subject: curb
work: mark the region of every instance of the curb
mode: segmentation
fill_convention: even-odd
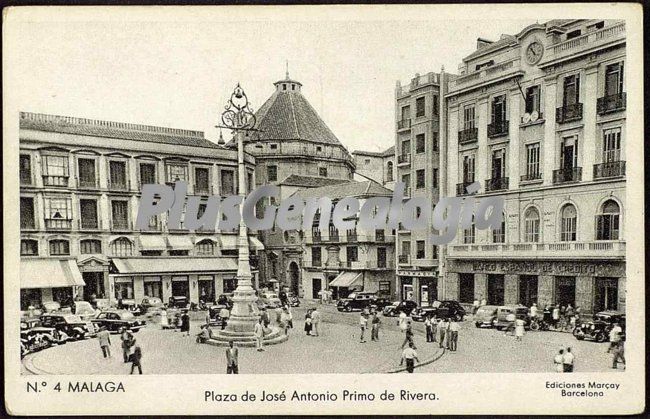
[[[414,368],[419,368],[419,367],[428,365],[440,359],[446,352],[446,348],[442,347],[442,351],[440,351],[435,355],[431,358],[415,365]],[[385,373],[391,374],[406,371],[406,367],[399,367],[394,369],[386,371]]]

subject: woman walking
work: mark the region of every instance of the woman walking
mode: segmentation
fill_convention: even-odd
[[[184,335],[188,337],[189,337],[190,333],[190,321],[189,314],[185,310],[181,316],[181,332],[186,334]]]
[[[120,331],[121,346],[122,346],[124,364],[128,362],[130,349],[134,342],[134,338],[130,331],[123,326]]]
[[[515,321],[515,331],[516,341],[521,341],[525,331],[524,332],[525,323],[523,319],[519,318],[518,317]]]
[[[307,336],[311,335],[312,326],[311,313],[311,309],[309,309],[305,315],[304,331],[305,331]]]

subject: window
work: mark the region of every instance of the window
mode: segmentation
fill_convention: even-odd
[[[394,178],[393,169],[393,162],[391,161],[390,160],[387,164],[387,172],[386,181],[388,182],[392,182]]]
[[[425,169],[419,169],[417,170],[416,171],[416,187],[417,189],[421,189],[425,188]]]
[[[438,259],[438,247],[437,245],[433,245],[432,248],[432,259]]]
[[[402,182],[404,183],[405,187],[405,192],[408,192],[408,190],[410,187],[410,174],[406,174],[402,175]]]
[[[110,161],[109,166],[109,174],[110,172],[109,181],[109,187],[115,189],[127,189],[126,163],[122,161]]]
[[[489,61],[475,65],[475,71],[478,71],[491,66],[494,65],[494,60],[489,60]]]
[[[492,242],[495,243],[505,243],[505,227],[506,229],[505,220],[505,214],[503,214],[501,224],[499,228],[497,229],[493,229],[492,232]]]
[[[411,251],[410,249],[410,245],[411,245],[410,241],[403,241],[401,251],[402,249],[401,255],[404,256],[410,256]]]
[[[20,197],[20,223],[21,229],[36,229],[35,222],[34,203],[34,199],[30,197]]]
[[[506,115],[506,95],[500,95],[502,96],[495,97],[492,102],[492,123],[499,125],[505,122],[507,118]]]
[[[195,186],[194,184],[195,193],[207,195],[209,192],[210,180],[209,182],[210,173],[209,168],[197,167],[195,170]]]
[[[425,135],[423,134],[417,134],[416,137],[416,153],[424,153],[425,151]]]
[[[472,155],[465,155],[463,158],[463,183],[467,183],[467,184],[475,182],[475,157],[472,153]]]
[[[234,195],[235,191],[234,184],[234,172],[231,170],[221,170],[221,193],[224,195]]]
[[[63,255],[69,255],[70,253],[69,244],[69,240],[51,240],[49,243],[49,247],[50,255],[54,256]]]
[[[525,242],[533,243],[539,242],[540,232],[540,218],[539,213],[536,208],[532,207],[525,212]]]
[[[378,247],[377,250],[377,267],[380,268],[386,268],[387,266],[387,249],[384,247]]]
[[[150,184],[156,184],[156,165],[152,163],[140,163],[140,181],[141,185]]]
[[[246,180],[247,178],[247,192],[250,193],[254,188],[253,173],[249,172],[247,175]]]
[[[19,162],[20,184],[23,185],[32,185],[31,161],[31,156],[22,154],[19,157]]]
[[[206,239],[201,241],[196,244],[196,254],[199,255],[213,255],[214,253],[214,243],[210,240]]]
[[[80,240],[80,254],[102,254],[101,245],[101,240]]]
[[[78,162],[79,187],[96,187],[96,174],[95,159],[79,158],[77,164]]]
[[[188,166],[184,164],[169,164],[166,166],[167,176],[167,183],[174,183],[178,181],[188,182]]]
[[[604,28],[604,21],[601,21],[594,24],[587,26],[587,31],[590,32],[596,31],[596,30]]]
[[[267,179],[269,182],[273,182],[277,181],[277,166],[271,165],[269,166],[267,166]]]
[[[536,112],[540,113],[540,86],[532,86],[527,88],[526,92],[525,103],[525,112],[528,113]]]
[[[401,155],[403,156],[407,156],[411,151],[411,144],[410,140],[404,140],[403,142],[402,140]]]
[[[369,165],[371,163],[371,159],[366,158],[364,161],[365,166],[366,165]]]
[[[62,156],[46,155],[42,157],[43,169],[43,181],[45,186],[67,186],[68,184],[69,173],[68,158],[67,156]]]
[[[540,170],[540,143],[534,143],[526,146],[526,176],[525,180],[532,180],[541,178]]]
[[[321,247],[315,246],[316,247],[312,247],[311,253],[312,259],[312,267],[320,267],[322,263],[322,254]]]
[[[600,214],[596,215],[596,240],[619,240],[620,211],[620,206],[613,200],[608,200],[602,205]]]
[[[172,256],[188,256],[189,254],[189,250],[169,250],[169,255]]]
[[[491,162],[492,166],[492,179],[501,179],[505,177],[506,171],[506,158],[505,153],[506,153],[505,149],[500,149],[492,151],[492,158]]]
[[[84,229],[97,229],[98,227],[97,201],[93,199],[80,199],[80,206],[81,228]]]
[[[410,118],[410,106],[403,106],[401,109],[401,115],[402,121],[404,121]]]
[[[72,207],[70,198],[45,198],[44,202],[45,210],[44,217],[45,215],[45,227],[51,229],[70,229],[72,226]]]
[[[561,213],[561,228],[560,241],[576,241],[576,236],[577,214],[575,206],[568,204],[562,208]]]
[[[318,152],[322,152],[322,146],[316,146],[316,151]]]
[[[463,122],[463,126],[465,130],[470,129],[474,129],[475,127],[475,109],[474,105],[469,105],[464,108],[463,112],[464,118]]]
[[[421,117],[425,115],[425,97],[420,97],[416,99],[416,117]]]
[[[125,237],[121,237],[114,240],[110,245],[110,251],[113,256],[132,256],[133,252],[133,246],[131,241]]]
[[[378,294],[383,295],[390,295],[391,290],[390,281],[379,281],[378,286]]]
[[[564,78],[563,99],[563,107],[568,107],[575,104],[579,102],[579,98],[580,82],[579,75],[572,75]]]
[[[438,177],[439,169],[437,168],[433,168],[432,171],[432,187],[434,188],[438,188]]]
[[[578,136],[572,136],[563,138],[560,149],[560,166],[564,171],[569,172],[573,170],[573,168],[578,167]]]
[[[566,39],[569,40],[580,36],[581,34],[581,30],[578,29],[567,33]]]
[[[115,200],[111,201],[112,219],[112,229],[122,229],[120,230],[128,229],[128,201],[121,201]]]
[[[438,96],[436,95],[434,95],[432,99],[433,103],[432,102],[433,111],[433,115],[438,115],[439,113],[439,109]]]
[[[319,176],[323,177],[327,177],[328,175],[328,171],[326,167],[319,167]]]
[[[349,262],[354,262],[358,261],[358,248],[355,246],[348,246],[346,249],[346,260]]]
[[[160,250],[140,250],[141,257],[142,256],[161,256],[163,252]]]
[[[27,240],[21,240],[21,251],[20,255],[23,256],[37,256],[38,254],[38,241],[34,240],[29,240],[25,239]]]
[[[439,151],[439,133],[437,132],[433,132],[432,135],[432,151]]]
[[[623,77],[624,73],[623,68],[623,62],[612,64],[606,67],[605,76],[605,96],[613,96],[619,94],[623,92]]]
[[[475,243],[475,225],[472,221],[472,223],[471,227],[463,230],[463,243],[466,244],[471,244]]]
[[[425,257],[425,241],[423,240],[419,240],[417,241],[416,242],[416,259],[424,259]]]
[[[273,150],[277,150],[278,146],[277,144],[270,144],[270,149]]]
[[[615,128],[613,129],[608,129],[603,131],[603,162],[606,163],[615,162],[619,162],[621,157],[621,128]]]
[[[134,290],[133,279],[130,277],[119,277],[115,279],[114,293],[115,291],[115,297],[117,300],[132,299],[134,298]]]

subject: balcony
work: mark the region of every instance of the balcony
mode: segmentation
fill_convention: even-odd
[[[78,178],[77,181],[77,187],[81,189],[94,189],[98,187],[98,183],[96,179],[94,178],[90,179]]]
[[[507,190],[509,186],[509,177],[500,177],[498,178],[486,179],[485,184],[486,191],[492,191]]]
[[[488,124],[487,129],[487,134],[489,138],[492,138],[507,135],[509,128],[509,120],[500,121]]]
[[[114,231],[126,231],[130,230],[130,226],[129,225],[128,220],[117,219],[115,220],[111,220],[111,230]],[[182,225],[180,230],[177,231],[182,231]],[[169,230],[172,231],[174,230]]]
[[[600,115],[621,111],[626,109],[626,92],[616,94],[602,97],[597,99],[597,113]]]
[[[54,176],[44,175],[43,178],[43,185],[46,186],[54,186],[67,187],[68,185],[68,176]]]
[[[130,188],[130,182],[129,182],[125,179],[117,180],[109,179],[108,182],[108,189],[115,191],[128,191]]]
[[[427,258],[421,257],[423,258],[416,258],[411,261],[411,265],[415,267],[426,268],[437,267],[438,265],[438,260],[436,259]]]
[[[80,230],[100,230],[101,228],[101,220],[100,220],[96,218],[95,219],[89,218],[83,218],[79,220],[78,219],[77,228]]]
[[[356,231],[348,231],[346,234],[347,243],[348,242],[357,242],[358,240],[358,236]]]
[[[410,164],[410,154],[402,154],[397,156],[397,165],[399,166],[406,165]]]
[[[72,219],[62,219],[56,218],[58,219],[45,219],[45,228],[48,230],[72,230]]]
[[[593,32],[584,34],[578,37],[555,44],[547,46],[542,63],[544,66],[552,62],[566,58],[575,56],[578,52],[594,50],[603,47],[610,46],[613,44],[620,43],[625,41],[625,22],[619,22],[612,25]]]
[[[478,85],[484,84],[494,80],[512,77],[523,73],[521,69],[520,60],[521,59],[517,58],[516,59],[495,64],[476,71],[469,72],[460,75],[454,80],[449,80],[449,91],[452,92],[458,91]],[[467,72],[470,69],[466,68]]]
[[[530,173],[523,175],[521,175],[520,180],[520,182],[531,182],[535,181],[542,180],[542,175],[541,171],[536,173]]]
[[[625,176],[625,161],[616,161],[612,162],[597,164],[594,165],[593,179],[598,179],[616,177],[621,177]]]
[[[456,196],[459,196],[468,195],[467,187],[473,183],[475,182],[473,181],[469,182],[466,182],[458,183],[456,189]]]
[[[338,242],[339,240],[339,234],[338,230],[330,230],[329,233],[329,241],[332,242]]]
[[[403,131],[410,130],[411,128],[411,119],[409,118],[405,119],[404,119],[397,122],[397,130],[399,131]]]
[[[559,169],[553,171],[553,183],[557,184],[569,182],[578,182],[581,180],[582,170],[581,166],[568,169]]]
[[[583,103],[576,103],[574,104],[565,105],[556,109],[556,123],[564,123],[576,121],[581,120],[583,115]]]
[[[539,243],[494,244],[472,245],[448,245],[449,257],[463,259],[491,259],[500,260],[509,258],[529,261],[535,259],[590,259],[595,257],[600,258],[621,259],[625,257],[626,245],[625,241],[593,241],[589,242],[573,242]]]
[[[402,265],[409,264],[410,255],[399,255],[398,258],[398,264]]]
[[[478,138],[478,128],[468,128],[458,132],[458,141],[460,145],[476,142]]]

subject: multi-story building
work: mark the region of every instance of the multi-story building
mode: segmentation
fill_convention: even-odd
[[[477,230],[473,227],[459,231],[456,240],[447,249],[444,296],[466,303],[485,297],[489,303],[556,304],[578,306],[586,312],[625,308],[625,233],[622,227],[625,210],[626,89],[624,73],[626,53],[625,22],[608,20],[555,20],[529,26],[516,35],[504,35],[496,42],[479,40],[476,51],[464,58],[457,78],[450,82],[447,100],[448,118],[446,163],[448,177],[445,194],[464,196],[468,184],[477,181],[483,186],[476,199],[496,194],[505,198],[504,221],[499,229]]]
[[[329,227],[323,230],[319,228],[320,214],[316,215],[312,230],[305,233],[304,238],[301,242],[302,252],[302,284],[305,299],[318,299],[320,290],[332,290],[334,299],[346,297],[351,291],[372,291],[392,298],[396,298],[396,289],[394,265],[394,245],[395,239],[393,231],[384,229],[367,231],[357,227],[346,231],[339,231],[330,220]],[[342,198],[351,197],[358,199],[361,207],[369,197],[392,197],[392,191],[373,181],[367,180],[358,182],[354,181],[333,185],[300,190],[295,194],[303,199],[329,197],[335,205]]]
[[[403,182],[405,186],[404,198],[423,197],[433,206],[439,199],[440,173],[440,136],[442,100],[449,76],[443,72],[439,73],[416,74],[409,84],[403,87],[398,80],[395,93],[396,108],[395,182]],[[438,297],[440,285],[438,281],[439,248],[431,242],[432,230],[414,231],[398,230],[396,242],[397,263],[396,267],[398,294],[399,298],[413,300],[422,305],[427,305]]]
[[[151,218],[147,230],[136,230],[135,223],[143,184],[172,183],[179,180],[188,183],[188,195],[202,196],[206,201],[209,195],[231,195],[237,193],[237,152],[209,141],[198,131],[22,112],[20,116],[20,143],[21,308],[51,300],[66,303],[78,297],[88,300],[93,296],[113,302],[120,299],[141,299],[145,296],[158,297],[166,301],[171,296],[186,295],[192,302],[213,301],[219,294],[234,290],[237,265],[236,234],[211,230],[168,230],[166,213]],[[248,189],[254,185],[254,158],[247,155]],[[251,254],[262,248],[259,240],[251,238]],[[199,212],[205,211],[205,204],[201,204]]]
[[[247,152],[256,158],[256,185],[279,185],[282,200],[294,192],[299,187],[313,187],[352,180],[354,163],[351,155],[327,126],[302,94],[302,84],[289,78],[288,73],[285,79],[274,83],[275,91],[256,113],[256,127],[260,131],[250,134],[245,146]],[[278,284],[288,287],[297,294],[302,295],[300,276],[301,240],[298,232],[284,232],[278,229],[263,232],[261,236],[266,248],[260,258],[260,269],[262,285]]]
[[[392,190],[395,182],[395,147],[391,146],[386,150],[382,152],[373,152],[356,150],[352,152],[356,168],[355,175],[360,176],[363,178],[372,180]]]

